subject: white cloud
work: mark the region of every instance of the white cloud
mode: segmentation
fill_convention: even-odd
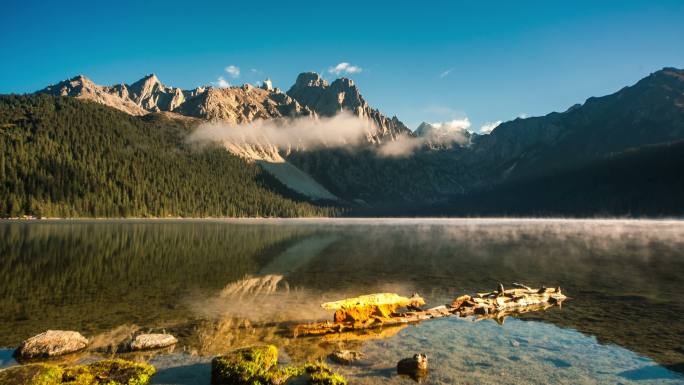
[[[527,113],[522,113],[518,115],[518,118],[525,119],[529,116],[528,115]]]
[[[453,143],[457,143],[461,145],[466,145],[469,141],[469,135],[468,131],[471,126],[471,123],[467,117],[459,119],[455,119],[450,121],[430,123],[427,132],[423,132],[421,135],[425,140],[433,144],[440,145],[448,145]]]
[[[404,157],[409,156],[418,149],[424,146],[443,148],[452,148],[454,144],[462,146],[467,146],[470,141],[470,134],[468,130],[471,126],[470,120],[467,117],[444,122],[430,123],[420,128],[420,132],[416,130],[417,137],[412,137],[403,135],[392,141],[385,142],[379,147],[378,152],[380,155],[388,157]]]
[[[236,78],[240,76],[240,68],[236,66],[232,65],[228,65],[230,66],[225,67],[225,72],[227,72],[231,77]]]
[[[329,73],[337,75],[344,74],[353,74],[362,72],[362,68],[351,64],[347,62],[341,62],[334,67],[330,67],[328,70]]]
[[[499,120],[492,122],[488,122],[484,124],[480,127],[479,133],[484,134],[488,134],[503,122],[500,120]]]
[[[440,73],[440,78],[443,78],[449,75],[453,70],[453,68],[449,68],[451,69],[448,69]]]
[[[417,138],[404,135],[401,135],[393,141],[388,141],[382,144],[378,149],[378,154],[385,157],[404,157],[408,156],[425,143],[421,138]]]
[[[438,129],[441,129],[447,132],[464,131],[469,129],[471,125],[468,117],[460,119],[456,119],[449,121],[443,122],[431,123],[432,126]]]
[[[216,122],[209,122],[201,124],[188,138],[188,142],[202,142],[209,141],[238,144],[263,145],[267,144],[274,145],[280,148],[299,148],[304,150],[325,147],[355,146],[364,142],[366,136],[373,128],[372,124],[348,112],[342,112],[332,117],[317,118],[303,117],[294,119],[282,120],[277,119],[265,120],[260,119],[252,122],[238,125]]]
[[[226,88],[230,87],[230,85],[228,81],[222,76],[219,76],[216,82],[212,82],[212,84],[213,84],[220,88]]]

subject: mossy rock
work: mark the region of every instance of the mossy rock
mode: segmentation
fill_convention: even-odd
[[[37,363],[10,367],[6,369],[0,370],[0,384],[5,385],[47,385],[60,384],[64,370],[60,366],[49,364]]]
[[[33,364],[17,366],[0,371],[0,384],[5,385],[147,385],[155,371],[153,366],[146,364],[117,359],[99,361],[85,365],[70,366],[66,368],[51,364]]]
[[[309,363],[304,366],[305,371],[309,377],[308,384],[313,385],[347,385],[347,380],[343,377],[335,372],[322,362],[318,362],[314,363]]]
[[[155,372],[155,368],[149,364],[141,363],[118,359],[112,359],[95,362],[87,365],[81,365],[65,368],[61,384],[78,385],[93,385],[97,384],[116,385],[145,385],[149,383],[151,378]]]
[[[279,385],[287,383],[318,385],[346,385],[347,381],[341,376],[331,370],[328,366],[321,362],[317,363],[311,363],[301,366],[289,366],[281,367],[277,365],[278,349],[272,345],[265,345],[236,350],[226,355],[217,357],[212,360],[212,385]]]
[[[215,357],[212,361],[212,384],[217,385],[259,385],[272,384],[281,377],[282,373],[278,373],[277,367],[278,349],[272,345],[266,345],[262,346],[257,346],[235,350],[226,355]],[[274,379],[274,375],[279,378]]]

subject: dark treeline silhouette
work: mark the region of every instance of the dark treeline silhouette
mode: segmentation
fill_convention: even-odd
[[[456,195],[445,201],[427,204],[376,207],[355,211],[354,215],[365,216],[528,216],[551,217],[555,216],[574,217],[684,217],[684,141],[677,142],[640,147],[600,159],[579,163],[538,176],[518,179],[466,194]]]
[[[433,211],[450,215],[464,215],[559,216],[583,217],[588,216],[667,217],[684,215],[684,140],[676,143],[648,146],[626,151],[597,161],[580,164],[539,177],[519,180],[498,186],[488,191],[470,194],[438,208]]]

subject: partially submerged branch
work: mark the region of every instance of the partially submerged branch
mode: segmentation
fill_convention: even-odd
[[[534,289],[518,283],[513,283],[516,288],[507,290],[500,283],[497,291],[458,296],[451,304],[423,310],[419,307],[425,304],[424,300],[416,294],[409,298],[392,293],[371,294],[322,304],[323,309],[335,310],[333,321],[299,325],[294,330],[295,335],[317,335],[367,329],[377,327],[411,323],[454,315],[462,317],[474,316],[478,319],[494,319],[501,324],[506,316],[533,311],[543,310],[556,305],[560,306],[563,300],[567,299],[559,287]],[[401,313],[397,310],[401,308],[406,308]]]

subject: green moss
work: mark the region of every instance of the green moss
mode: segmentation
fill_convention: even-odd
[[[22,385],[26,384],[37,385],[46,385],[59,384],[62,378],[63,370],[62,368],[56,365],[46,364],[30,364],[11,367],[0,371],[0,384],[5,385]]]
[[[5,385],[147,385],[155,371],[153,366],[146,364],[117,359],[100,361],[85,365],[79,365],[63,368],[57,365],[45,364],[32,364],[13,367],[0,371],[0,384]]]
[[[309,374],[310,378],[308,383],[311,385],[346,385],[347,383],[346,379],[333,371],[326,364],[322,362],[318,362],[314,363],[309,363],[304,366],[305,371]]]
[[[347,381],[341,376],[333,372],[328,366],[321,362],[308,364],[301,366],[294,366],[278,367],[277,362],[278,349],[272,345],[270,345],[240,349],[223,356],[216,357],[212,362],[212,384],[217,385],[278,385],[283,384],[291,378],[302,376],[305,383],[313,385],[346,385]]]
[[[117,359],[99,361],[91,364],[71,367],[65,369],[61,384],[78,385],[94,384],[119,385],[145,385],[149,383],[152,376],[155,372],[154,367],[148,364]]]
[[[212,361],[212,384],[259,385],[272,384],[272,378],[274,374],[279,374],[276,367],[278,355],[278,351],[276,347],[272,345],[265,345],[236,350],[224,356],[215,357]]]
[[[303,375],[305,372],[303,367],[288,366],[286,367],[282,367],[272,368],[269,373],[268,380],[268,384],[276,385],[283,384],[291,378]]]

